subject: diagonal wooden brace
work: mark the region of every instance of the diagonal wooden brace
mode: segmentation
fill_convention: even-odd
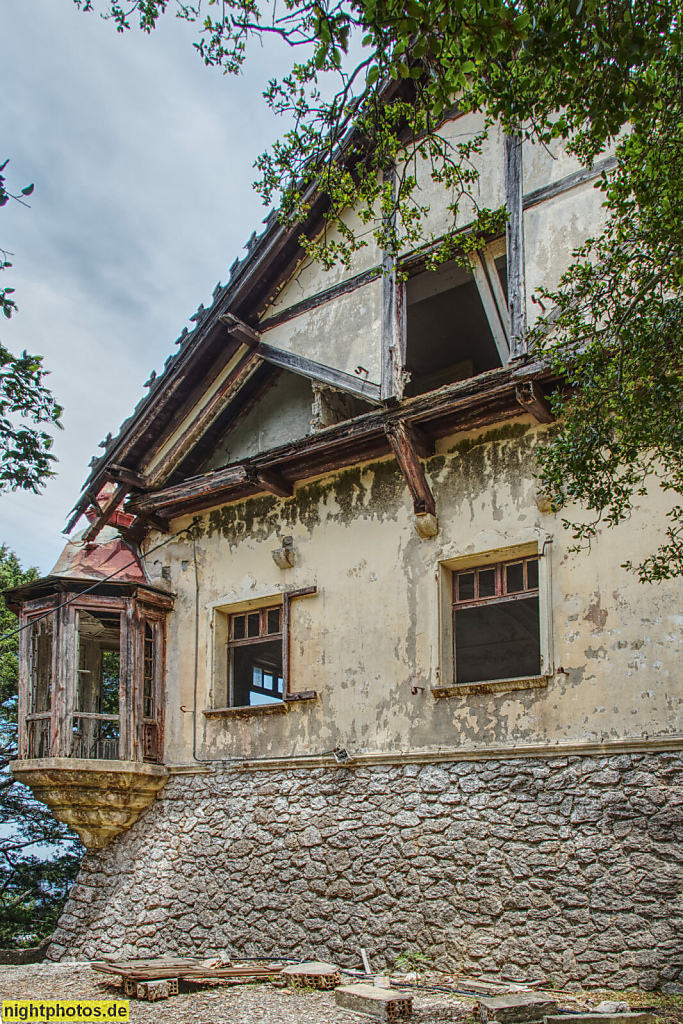
[[[428,441],[421,433],[418,437],[404,420],[395,420],[386,424],[384,429],[405,481],[412,495],[415,514],[420,515],[427,513],[436,514],[435,501],[425,475],[418,451],[424,452]]]

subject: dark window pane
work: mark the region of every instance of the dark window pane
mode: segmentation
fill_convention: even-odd
[[[476,683],[490,680],[534,676],[540,675],[540,650],[538,597],[498,603],[454,611],[454,624],[456,660],[455,681],[459,683]]]
[[[280,611],[279,607],[274,609],[269,609],[267,613],[267,630],[268,634],[271,634],[280,632]]]
[[[247,636],[250,638],[259,636],[260,630],[260,615],[259,611],[254,613],[250,613],[247,618]]]
[[[518,593],[524,591],[524,584],[523,563],[519,562],[505,566],[506,582],[506,593]]]
[[[237,640],[244,639],[246,635],[245,630],[245,616],[235,616],[233,619],[233,638]]]
[[[527,561],[527,585],[528,589],[537,589],[539,584],[538,559],[531,559]]]
[[[463,573],[458,575],[458,601],[474,600],[474,573]]]
[[[282,640],[273,640],[233,648],[231,653],[232,695],[232,705],[242,707],[281,701],[282,685]]]
[[[480,570],[478,574],[478,582],[479,586],[478,597],[481,598],[495,596],[495,580],[496,574],[495,569]]]

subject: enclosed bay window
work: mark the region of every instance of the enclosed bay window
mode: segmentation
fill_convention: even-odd
[[[105,594],[44,593],[34,599],[30,584],[13,592],[25,591],[28,599],[19,607],[20,623],[26,627],[20,635],[19,755],[23,760],[52,757],[105,761],[129,760],[156,763],[162,761],[163,705],[162,695],[166,613],[174,603],[168,595],[141,588],[107,586]]]

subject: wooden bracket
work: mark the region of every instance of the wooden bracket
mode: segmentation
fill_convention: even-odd
[[[283,497],[288,497],[292,496],[294,488],[292,483],[274,471],[269,469],[254,467],[248,464],[243,466],[245,474],[245,479],[257,486],[278,496]]]
[[[423,452],[429,451],[428,440],[421,434],[419,439],[415,428],[409,426],[405,421],[395,420],[384,425],[385,432],[406,483],[412,495],[414,512],[419,515],[427,513],[436,514],[435,501],[425,475],[419,455],[418,448]],[[433,445],[430,452],[433,454]]]
[[[516,398],[519,404],[528,412],[532,414],[539,423],[549,423],[554,422],[554,416],[549,402],[541,389],[535,381],[530,381],[515,387]]]
[[[99,515],[84,533],[82,539],[83,544],[92,543],[107,523],[112,514],[122,502],[128,491],[128,486],[124,484],[119,484],[101,509]]]
[[[255,330],[235,316],[231,313],[227,312],[217,318],[228,328],[228,332],[240,342],[246,346],[253,347],[260,343],[261,337],[260,333]]]

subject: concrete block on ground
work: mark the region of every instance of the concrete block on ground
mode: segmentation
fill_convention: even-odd
[[[320,990],[332,990],[341,984],[341,977],[340,970],[336,965],[320,961],[311,961],[285,967],[280,974],[286,978],[288,985],[293,988],[312,988]]]
[[[479,997],[479,1010],[482,1024],[491,1021],[495,1021],[499,1024],[516,1024],[523,1022],[541,1020],[557,1012],[557,1002],[547,997],[533,992],[520,992],[502,996]]]
[[[412,996],[407,992],[401,990],[380,988],[372,985],[361,983],[339,987],[335,991],[335,999],[337,1006],[383,1020],[390,1021],[396,1021],[409,1017],[412,1013]]]

